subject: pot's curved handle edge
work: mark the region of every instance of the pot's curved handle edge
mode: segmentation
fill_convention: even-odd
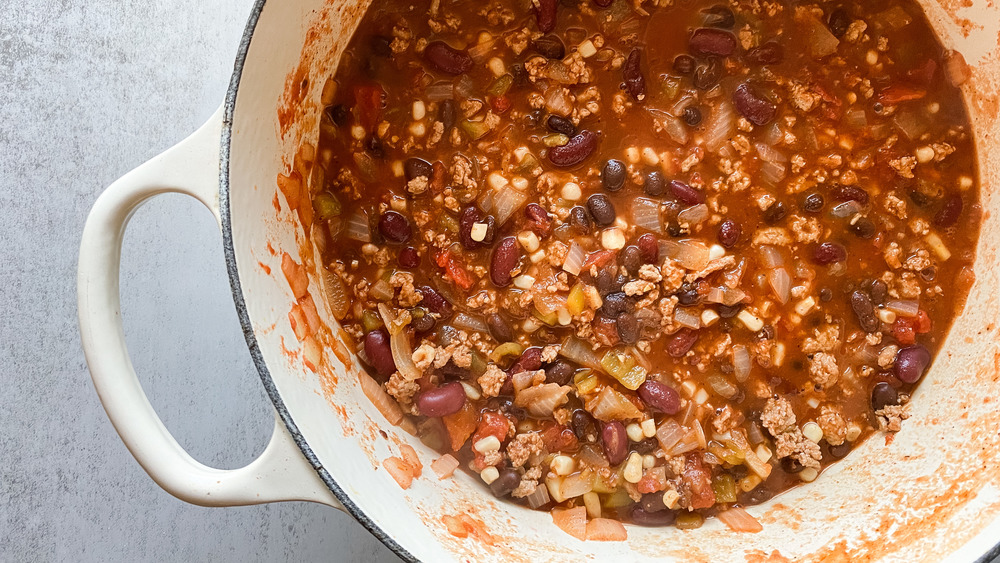
[[[133,212],[152,197],[165,193],[182,193],[201,201],[220,220],[219,195],[219,151],[224,113],[221,109],[190,137],[127,174],[107,188],[91,209],[82,235],[77,274],[78,318],[84,353],[99,397],[114,427],[129,450],[143,468],[160,487],[181,500],[201,506],[234,506],[298,500],[322,503],[339,509],[343,508],[295,443],[278,417],[268,446],[258,458],[243,468],[221,471],[199,463],[180,446],[159,418],[146,396],[136,375],[126,347],[120,311],[119,272],[123,233]]]

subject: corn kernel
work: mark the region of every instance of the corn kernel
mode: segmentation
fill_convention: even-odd
[[[525,274],[516,277],[513,281],[513,285],[518,288],[526,290],[531,288],[535,282],[535,278],[529,275]]]
[[[716,260],[725,256],[726,253],[725,248],[717,244],[713,244],[709,250],[709,260]]]
[[[583,501],[587,511],[588,517],[592,519],[600,518],[602,514],[602,509],[599,495],[593,491],[583,494]]]
[[[520,232],[517,236],[518,241],[527,252],[532,253],[538,250],[540,246],[540,242],[537,236],[534,232],[529,230]]]
[[[934,158],[935,154],[933,148],[929,146],[918,147],[915,151],[915,156],[919,164],[925,164],[931,162]]]
[[[820,442],[823,438],[824,433],[820,426],[816,423],[810,421],[803,425],[802,430],[803,435],[810,440],[816,443]]]
[[[572,316],[567,308],[563,307],[557,310],[557,319],[558,323],[562,326],[568,326],[572,321]]]
[[[506,67],[502,59],[497,57],[493,57],[487,63],[490,70],[494,76],[499,77],[506,73]]]
[[[810,296],[804,299],[797,304],[794,309],[797,314],[802,315],[806,315],[812,310],[816,303],[814,298]]]
[[[696,393],[697,389],[696,383],[692,380],[687,380],[681,384],[681,389],[687,397],[692,397]]]
[[[533,317],[529,317],[522,325],[523,330],[528,333],[532,333],[538,330],[542,326],[541,322]]]
[[[638,164],[641,159],[641,155],[639,149],[636,147],[632,146],[625,149],[625,157],[626,161],[632,164]]]
[[[463,387],[466,397],[470,400],[474,401],[479,400],[482,396],[479,390],[474,386],[468,382],[462,381],[461,383]]]
[[[652,147],[647,147],[642,150],[642,159],[644,163],[650,166],[654,166],[660,163],[660,158],[658,154]]]
[[[557,475],[564,476],[571,474],[575,468],[575,461],[571,457],[563,455],[558,455],[550,462],[550,470],[557,474]]]
[[[815,468],[810,467],[802,470],[799,474],[800,478],[805,482],[812,482],[818,477],[819,473]]]
[[[650,438],[656,435],[656,427],[654,419],[646,419],[640,424],[644,438]]]
[[[678,508],[679,504],[680,495],[676,490],[670,489],[663,494],[663,502],[669,509],[673,510]]]
[[[613,227],[604,230],[601,235],[602,246],[608,250],[619,250],[625,247],[626,240],[624,234],[620,228]]]
[[[782,342],[777,342],[772,348],[770,353],[771,359],[772,364],[776,367],[781,367],[784,361],[786,353],[786,345]]]
[[[710,326],[719,320],[720,316],[712,309],[705,309],[701,315],[701,324],[704,326]]]
[[[568,182],[562,187],[561,194],[563,198],[569,201],[578,201],[582,196],[582,191],[580,185],[574,182]]]
[[[545,483],[551,497],[556,503],[560,503],[566,500],[561,491],[562,478],[558,477],[551,477],[546,479]]]
[[[811,398],[807,400],[807,404],[809,407],[814,409],[820,407],[820,400],[814,397],[811,397]]]
[[[623,476],[626,481],[633,484],[637,483],[641,480],[643,471],[642,466],[642,456],[636,452],[632,452],[628,458],[623,472]]]
[[[760,477],[754,474],[751,474],[740,480],[739,485],[741,489],[745,492],[749,492],[756,488],[762,481]]]
[[[582,43],[578,47],[578,51],[582,57],[587,58],[592,56],[597,53],[597,49],[591,40],[587,39]]]
[[[966,176],[961,176],[959,179],[959,188],[963,190],[968,190],[973,186],[974,182],[973,178]]]
[[[482,454],[499,450],[502,444],[496,436],[491,435],[477,441],[473,446],[476,451]]]
[[[412,116],[415,121],[419,121],[423,119],[426,115],[426,106],[422,100],[417,100],[413,102],[412,109]]]
[[[708,393],[704,388],[700,388],[695,395],[693,399],[697,404],[701,405],[707,402],[709,397]]]
[[[878,317],[883,323],[890,324],[894,323],[896,319],[896,315],[893,311],[886,309],[878,309]]]
[[[483,470],[480,474],[483,481],[488,485],[495,481],[499,478],[499,470],[493,466],[489,466]]]
[[[656,457],[651,454],[647,454],[642,456],[642,465],[644,469],[649,469],[653,468],[656,464]]]
[[[753,332],[757,332],[761,330],[764,325],[763,321],[745,309],[742,309],[737,315],[737,317],[747,328]]]
[[[644,438],[641,426],[636,423],[631,423],[626,426],[626,432],[630,441],[635,442],[641,442]]]
[[[496,190],[501,189],[509,183],[507,179],[502,176],[499,172],[494,171],[489,174],[487,178],[487,182],[490,187]]]
[[[528,179],[520,176],[516,176],[509,181],[513,187],[519,191],[523,191],[527,189],[529,185]]]
[[[846,433],[846,437],[848,441],[853,442],[857,440],[860,436],[862,432],[861,428],[855,424],[849,425]]]
[[[352,137],[356,140],[362,140],[365,138],[366,134],[364,127],[356,125],[351,127],[351,133]]]
[[[474,223],[471,229],[470,235],[473,240],[477,242],[481,242],[485,239],[488,232],[488,224],[484,223],[480,223],[476,222],[478,223]]]
[[[398,160],[392,162],[392,172],[395,177],[402,177],[405,173],[403,162]]]
[[[772,452],[764,444],[760,444],[756,449],[755,452],[757,456],[763,463],[767,463],[772,457]]]
[[[946,261],[950,258],[951,253],[944,243],[936,233],[931,232],[924,237],[926,241],[931,248],[938,256],[941,260]]]

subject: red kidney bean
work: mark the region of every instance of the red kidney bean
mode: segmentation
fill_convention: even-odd
[[[873,280],[869,288],[869,294],[875,303],[884,303],[888,295],[888,288],[886,283],[881,280]]]
[[[628,453],[628,437],[624,425],[618,421],[614,421],[603,424],[601,431],[601,443],[606,457],[611,465],[617,465],[624,461]]]
[[[846,186],[837,184],[833,186],[830,192],[831,197],[838,201],[856,201],[861,204],[866,204],[869,199],[869,195],[867,191],[861,188],[854,186]]]
[[[878,330],[880,326],[880,321],[877,315],[876,309],[869,295],[861,291],[854,291],[851,295],[850,300],[851,306],[857,318],[862,329],[866,332],[872,333]]]
[[[667,348],[668,353],[671,357],[678,358],[682,357],[687,354],[696,342],[699,336],[697,332],[684,328],[674,335],[668,343]]]
[[[616,218],[616,211],[613,204],[606,195],[598,193],[590,196],[587,201],[587,208],[597,225],[602,226],[607,226],[613,223]]]
[[[555,28],[557,15],[558,0],[539,0],[536,10],[536,19],[539,30],[544,33],[549,33]]]
[[[734,105],[738,112],[755,125],[761,126],[767,124],[775,117],[777,110],[776,106],[753,92],[747,83],[742,83],[736,89],[733,95],[733,99]]]
[[[704,16],[704,25],[717,28],[732,29],[735,24],[735,16],[732,10],[727,6],[719,4],[701,11]]]
[[[425,177],[429,180],[433,173],[433,166],[425,160],[416,157],[412,157],[404,161],[404,171],[406,179],[409,181],[421,176]]]
[[[945,198],[943,205],[934,218],[934,225],[946,228],[956,224],[963,210],[963,201],[961,195],[957,194],[953,194]]]
[[[648,406],[654,410],[670,415],[676,414],[680,409],[681,405],[679,396],[676,390],[671,387],[656,381],[647,379],[638,389],[639,396]]]
[[[468,72],[472,67],[474,62],[470,55],[464,50],[458,50],[453,48],[443,41],[433,41],[426,46],[423,55],[426,61],[437,70],[447,74],[458,75]]]
[[[514,337],[513,329],[500,313],[494,312],[488,316],[486,320],[490,335],[498,342],[503,343],[513,341]]]
[[[500,476],[489,485],[491,491],[498,499],[506,496],[513,492],[519,485],[521,480],[521,476],[519,472],[511,468],[505,468],[500,471]]]
[[[871,395],[871,406],[874,411],[880,410],[886,406],[899,404],[898,393],[888,382],[877,382],[873,389]]]
[[[421,415],[431,417],[441,417],[456,413],[462,409],[465,404],[466,398],[464,387],[458,381],[452,381],[434,389],[430,389],[417,395],[415,402]]]
[[[370,364],[375,368],[379,375],[386,377],[391,376],[396,370],[395,362],[392,355],[389,335],[385,329],[382,328],[372,331],[365,335],[364,344],[365,354]]]
[[[633,99],[640,101],[644,99],[646,94],[646,83],[640,67],[641,57],[640,49],[634,48],[629,54],[623,66],[623,76],[626,91],[631,95]]]
[[[829,242],[824,242],[814,247],[812,255],[813,262],[819,265],[828,265],[845,261],[847,257],[847,252],[844,246],[837,243]]]
[[[732,33],[716,28],[699,28],[694,31],[689,39],[689,48],[692,53],[697,56],[717,56],[724,57],[728,56],[734,52],[737,46],[737,41],[735,37]]]
[[[512,374],[528,371],[535,371],[541,369],[542,361],[541,363],[542,348],[535,346],[526,349],[508,371]]]
[[[894,370],[896,377],[905,383],[916,383],[924,374],[931,360],[930,354],[926,348],[919,344],[901,349],[897,352],[894,364]]]
[[[560,385],[567,385],[574,374],[575,370],[570,364],[562,360],[558,360],[545,369],[547,383],[556,383]]]
[[[452,304],[447,301],[441,294],[429,286],[422,286],[418,288],[422,295],[421,304],[432,312],[437,314],[444,318],[450,317],[453,311]]]
[[[637,245],[640,251],[643,262],[647,264],[655,264],[658,262],[659,254],[659,244],[654,234],[647,233],[640,236],[637,241]]]
[[[666,182],[661,172],[659,171],[651,171],[646,176],[643,188],[643,193],[651,197],[658,197],[662,195],[665,190]]]
[[[613,159],[609,159],[602,168],[601,177],[602,186],[607,190],[611,192],[619,191],[624,185],[627,173],[625,165],[619,160]]]
[[[412,229],[408,221],[405,216],[395,211],[389,210],[382,215],[378,223],[378,229],[382,236],[388,241],[394,243],[405,243],[412,236]]]
[[[405,247],[400,252],[398,258],[398,263],[402,268],[411,270],[419,267],[421,260],[418,251],[412,247]]]
[[[534,50],[547,59],[560,60],[565,56],[565,47],[561,39],[556,35],[545,35],[532,41],[532,46]]]
[[[494,249],[491,257],[490,270],[490,277],[492,282],[498,287],[504,287],[510,284],[512,277],[512,273],[517,266],[520,259],[520,253],[518,248],[518,244],[515,237],[510,236],[500,240],[500,241]]]
[[[546,120],[546,125],[551,131],[563,134],[569,137],[573,137],[576,133],[576,127],[569,119],[556,115],[549,115]]]
[[[576,135],[570,138],[568,142],[564,145],[550,148],[548,152],[549,160],[555,165],[561,167],[570,167],[578,165],[594,152],[597,146],[598,140],[598,134],[588,130],[583,130]]]
[[[745,57],[748,63],[759,66],[779,64],[783,60],[784,52],[782,45],[773,40],[750,50]]]
[[[473,250],[481,246],[480,242],[473,239],[471,234],[474,224],[478,222],[482,222],[482,212],[474,205],[470,205],[463,210],[459,219],[459,236],[462,246],[468,250]]]
[[[548,214],[543,207],[536,203],[530,203],[525,208],[525,215],[529,221],[528,227],[540,238],[544,238],[549,235],[551,228],[551,220]]]
[[[672,180],[669,185],[671,191],[676,199],[687,205],[696,205],[704,202],[705,198],[702,193],[685,183],[676,180]]]
[[[736,222],[731,219],[725,219],[720,225],[718,233],[718,240],[721,245],[726,248],[729,249],[733,248],[738,242],[742,232],[741,226]]]

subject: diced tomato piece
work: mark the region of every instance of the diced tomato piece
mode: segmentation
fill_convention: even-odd
[[[931,330],[932,326],[931,320],[927,314],[924,310],[919,310],[916,318],[915,329],[918,334],[926,334]]]
[[[463,260],[449,249],[438,253],[435,257],[435,263],[440,267],[445,269],[446,275],[458,286],[466,290],[472,287],[475,282],[467,270]]]
[[[504,415],[498,412],[492,411],[484,411],[481,416],[477,427],[472,437],[472,445],[489,436],[494,436],[502,443],[506,441],[509,430],[512,426],[510,420]],[[477,451],[473,450],[475,455],[474,463],[476,468],[480,471],[486,467],[483,454]]]
[[[542,425],[541,437],[549,452],[573,452],[577,451],[579,444],[575,434],[570,428],[559,424],[549,421]]]
[[[915,343],[915,336],[916,332],[912,323],[910,320],[902,318],[897,318],[892,327],[892,335],[901,345],[908,346]]]
[[[458,412],[440,418],[444,424],[450,439],[450,444],[452,451],[457,451],[462,448],[468,438],[477,429],[478,417],[475,407],[467,401],[465,406]]]
[[[904,84],[896,84],[881,91],[878,96],[878,101],[887,105],[895,105],[902,102],[922,99],[926,96],[927,90]]]
[[[386,103],[386,93],[380,84],[376,83],[356,85],[353,90],[361,124],[365,128],[367,132],[373,132],[381,117],[381,115]]]
[[[690,453],[686,455],[685,468],[682,475],[682,479],[691,492],[690,507],[694,509],[708,508],[714,505],[716,501],[715,495],[711,485],[711,473],[703,466],[701,455],[696,453]]]
[[[906,72],[907,77],[915,83],[923,85],[929,85],[933,80],[938,65],[934,59],[927,59],[924,64],[923,64]]]
[[[608,250],[602,250],[588,254],[581,271],[586,271],[592,266],[596,266],[598,269],[602,268],[613,260],[615,256],[615,252]]]
[[[489,103],[493,110],[499,114],[503,114],[511,108],[512,102],[509,96],[505,95],[502,95],[489,98]]]

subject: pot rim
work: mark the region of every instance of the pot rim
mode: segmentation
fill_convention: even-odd
[[[232,75],[225,99],[223,120],[220,144],[219,199],[224,255],[232,293],[242,332],[247,343],[252,360],[259,374],[262,383],[277,412],[295,443],[326,485],[352,517],[399,557],[408,562],[420,562],[417,558],[367,515],[345,492],[322,464],[296,425],[276,386],[261,352],[252,325],[244,297],[236,261],[231,219],[230,194],[230,181],[231,143],[235,108],[244,68],[256,28],[267,0],[255,0],[237,52]],[[1000,539],[996,544],[976,559],[974,563],[990,563],[1000,559]]]

